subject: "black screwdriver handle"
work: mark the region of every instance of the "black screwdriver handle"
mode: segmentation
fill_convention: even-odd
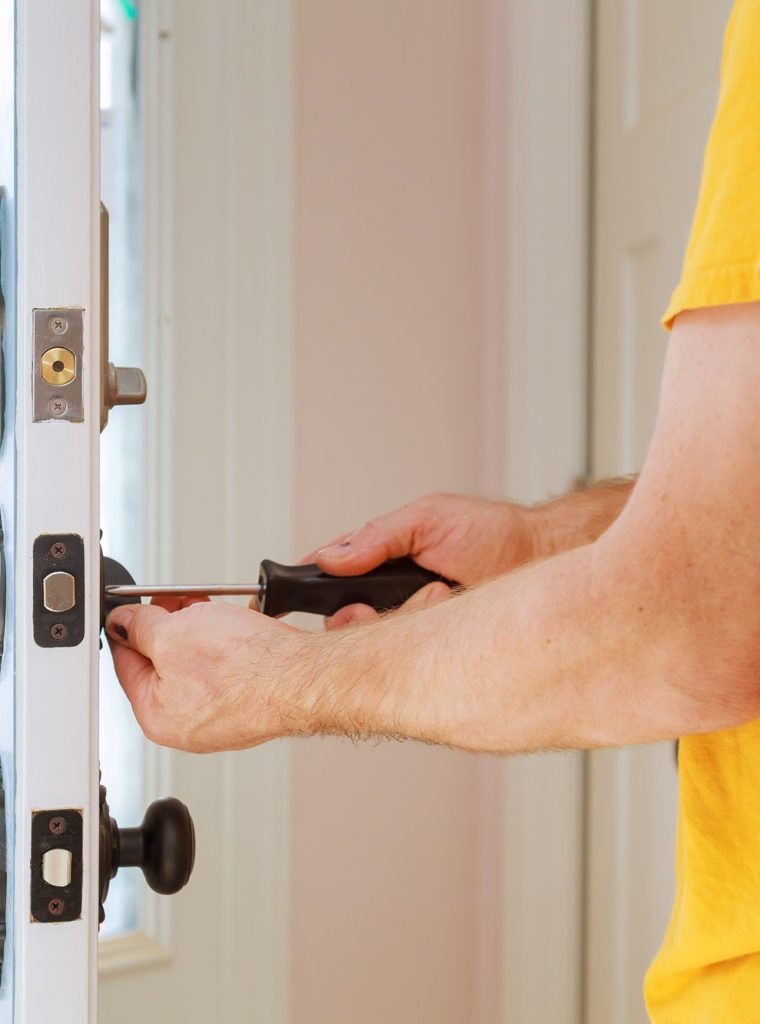
[[[358,603],[368,605],[380,612],[399,606],[420,589],[431,582],[443,582],[452,588],[458,585],[443,577],[419,566],[409,557],[388,561],[367,573],[354,576],[334,576],[322,572],[316,564],[289,566],[266,560],[261,563],[260,582],[265,588],[259,607],[264,614],[274,617],[293,612],[304,612],[330,616],[346,605]]]

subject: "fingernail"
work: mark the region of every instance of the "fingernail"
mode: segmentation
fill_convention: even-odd
[[[318,555],[330,558],[344,558],[348,556],[352,553],[352,546],[350,541],[345,541],[342,543],[329,546],[319,550]]]
[[[123,641],[128,642],[128,629],[129,623],[132,617],[132,611],[125,608],[120,608],[111,613],[107,620],[106,624],[107,632],[112,636],[118,638]],[[117,622],[117,616],[121,620]]]

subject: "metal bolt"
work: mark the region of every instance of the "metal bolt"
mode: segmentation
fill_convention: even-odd
[[[68,630],[64,623],[56,623],[51,628],[50,632],[51,636],[54,640],[61,641],[65,640],[68,634]]]
[[[61,417],[68,411],[68,403],[62,398],[54,397],[48,404],[48,409],[51,415],[55,417]]]
[[[54,316],[50,318],[49,323],[50,328],[53,333],[59,336],[65,334],[70,324],[66,318],[59,316]]]
[[[49,822],[48,828],[51,833],[55,835],[61,835],[66,829],[66,820],[61,816],[54,816]]]
[[[64,901],[59,898],[52,898],[48,904],[48,910],[51,915],[56,916],[60,916],[63,914],[65,907]]]
[[[55,542],[50,549],[50,553],[53,558],[58,559],[64,558],[67,553],[67,545],[63,542]]]

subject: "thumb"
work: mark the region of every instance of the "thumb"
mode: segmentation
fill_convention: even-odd
[[[411,505],[368,522],[343,540],[320,550],[316,554],[316,562],[323,571],[335,575],[356,575],[369,571],[387,560],[413,554],[415,536],[420,526],[419,515]]]
[[[106,621],[106,629],[110,638],[118,644],[132,649],[152,660],[155,647],[155,634],[169,613],[165,608],[154,604],[142,605],[142,604],[120,606],[111,612]]]

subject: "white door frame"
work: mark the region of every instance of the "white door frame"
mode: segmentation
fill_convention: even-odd
[[[15,442],[17,448],[15,566],[16,835],[15,839],[12,937],[15,986],[14,1020],[35,1023],[52,1018],[74,1024],[95,1020],[98,901],[98,663],[100,571],[99,547],[98,464],[100,419],[99,338],[99,181],[98,62],[99,12],[93,0],[37,0],[17,5],[17,320],[17,356]],[[75,808],[83,815],[83,885],[81,917],[66,923],[32,922],[30,910],[31,817],[36,809]],[[79,645],[57,650],[38,646],[33,635],[32,547],[36,536],[55,532],[77,534],[84,538],[85,582],[85,636]],[[34,363],[33,309],[80,306],[84,311],[84,350],[81,362],[84,414],[83,423],[57,421],[33,422],[31,381],[38,368]]]
[[[568,490],[587,473],[588,401],[589,176],[592,0],[489,0],[486,10],[490,55],[486,94],[486,293],[485,297],[487,398],[486,443],[490,489],[530,503]],[[500,1019],[507,1024],[582,1024],[585,754],[569,752],[515,759],[504,764],[502,783],[502,926]]]

